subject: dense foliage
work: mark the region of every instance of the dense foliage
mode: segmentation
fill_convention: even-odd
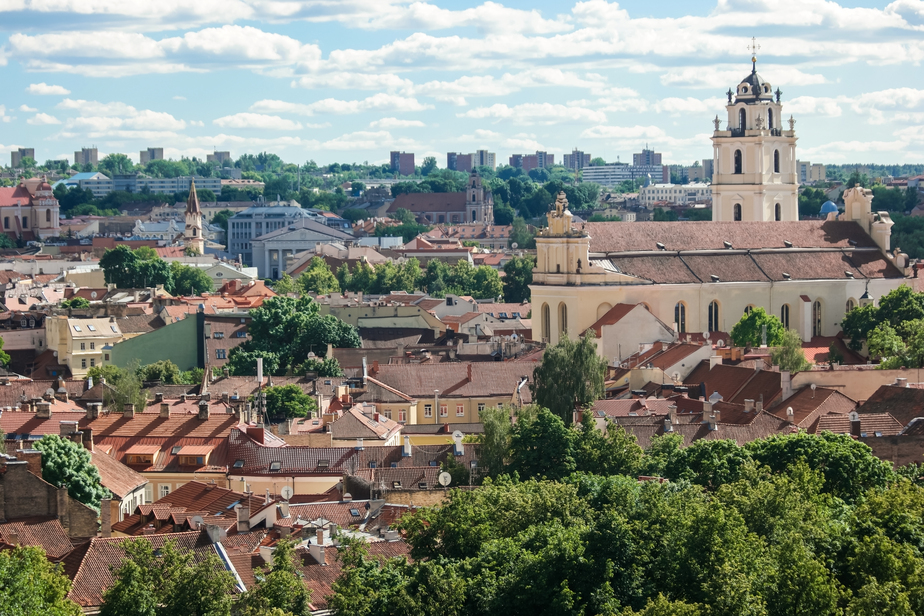
[[[742,447],[728,440],[700,440],[683,449],[680,435],[655,436],[645,452],[616,424],[602,434],[590,420],[571,430],[547,409],[522,409],[515,424],[494,444],[505,448],[502,475],[486,478],[481,488],[473,491],[453,490],[444,506],[422,509],[401,519],[414,562],[398,559],[381,561],[369,558],[360,544],[341,551],[344,570],[335,584],[331,605],[337,612],[370,615],[545,615],[680,616],[919,614],[924,610],[924,532],[924,489],[899,478],[863,444],[847,436],[794,434],[759,440]],[[636,480],[639,473],[668,477],[668,482]]]
[[[872,303],[856,307],[847,313],[841,325],[850,349],[861,350],[864,341],[868,341],[871,354],[883,359],[883,367],[892,366],[921,367],[924,363],[924,338],[921,333],[924,322],[924,293],[914,292],[909,286],[903,285],[880,298],[878,306]]]
[[[44,551],[40,547],[24,546],[6,550],[0,550],[0,616],[28,616],[40,614],[44,616],[79,616],[82,612],[78,605],[66,598],[72,584],[64,574],[60,564],[53,564],[47,559]]]
[[[453,294],[463,296],[467,295],[479,299],[496,299],[500,297],[503,291],[503,285],[498,272],[489,266],[485,265],[474,267],[467,261],[461,260],[451,267],[441,260],[429,260],[422,282],[424,288],[431,297],[441,298],[448,294]]]
[[[159,258],[154,250],[147,247],[141,247],[133,251],[125,245],[120,245],[113,249],[107,249],[100,260],[100,266],[104,271],[105,283],[114,284],[121,289],[144,288],[162,285],[166,293],[184,295],[198,295],[212,290],[212,280],[199,268],[176,262],[168,263]]]
[[[102,499],[108,497],[109,493],[102,485],[98,469],[93,464],[90,452],[80,444],[62,438],[54,433],[43,436],[34,447],[42,452],[42,477],[46,482],[59,487],[66,487],[70,496],[76,500],[98,510]]]
[[[337,348],[358,348],[361,342],[357,329],[330,315],[321,315],[319,305],[307,296],[296,299],[288,297],[278,296],[265,300],[261,307],[251,311],[250,337],[246,342],[230,351],[228,368],[233,375],[256,375],[256,358],[262,357],[264,374],[281,375],[304,372],[303,365],[311,352],[322,358],[326,355],[328,343]]]
[[[604,383],[607,364],[606,359],[598,355],[593,330],[588,330],[585,335],[576,340],[564,337],[556,344],[546,348],[542,360],[533,372],[533,379],[529,386],[534,400],[537,404],[547,408],[563,420],[566,425],[571,424],[574,411],[585,407],[602,398],[604,393]]]
[[[758,347],[764,344],[768,346],[777,346],[782,343],[785,328],[780,320],[776,316],[768,314],[762,307],[755,307],[743,316],[730,332],[732,340],[735,346],[746,347]],[[766,327],[766,334],[763,333]]]
[[[268,387],[263,391],[266,402],[266,412],[269,417],[276,419],[285,418],[304,417],[308,416],[317,409],[317,405],[313,397],[304,393],[297,384]]]
[[[504,301],[510,303],[520,303],[529,301],[531,294],[529,287],[532,283],[532,271],[535,266],[535,257],[527,254],[522,256],[514,256],[504,264],[503,293]]]

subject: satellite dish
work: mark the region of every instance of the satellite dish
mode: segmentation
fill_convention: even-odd
[[[810,386],[811,390],[814,391],[816,390],[817,386],[815,383],[812,383]]]
[[[50,397],[54,397],[55,393],[54,389],[52,388],[50,388],[46,390],[45,395]]]
[[[444,487],[448,486],[451,482],[451,475],[447,472],[441,472],[438,477],[438,482]]]
[[[702,333],[704,339],[708,341],[710,338],[710,332],[708,331],[704,331],[703,334]]]
[[[518,243],[514,242],[511,244],[511,248],[515,250],[518,248]]]
[[[716,345],[721,348],[722,347],[724,346],[724,341],[720,339],[720,340],[717,341]]]
[[[293,488],[290,486],[285,486],[281,489],[280,493],[283,499],[287,501],[293,496],[294,492]]]
[[[453,439],[462,439],[464,436],[462,432],[458,430],[455,430],[452,434]]]

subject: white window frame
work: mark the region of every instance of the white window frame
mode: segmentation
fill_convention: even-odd
[[[459,417],[464,417],[465,415],[465,406],[462,404],[457,404],[456,407],[456,416]]]
[[[446,404],[441,404],[440,407],[440,417],[447,417],[449,416],[448,409],[448,405]]]
[[[432,409],[432,405],[428,404],[424,404],[424,417],[425,417],[429,418],[433,416]]]

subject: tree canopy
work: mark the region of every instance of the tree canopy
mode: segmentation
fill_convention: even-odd
[[[606,369],[607,364],[605,359],[597,354],[593,333],[590,329],[584,336],[576,340],[564,336],[557,344],[546,348],[542,360],[533,372],[533,382],[529,385],[535,403],[548,409],[561,418],[565,425],[571,425],[574,411],[603,398]]]
[[[286,419],[291,418],[308,416],[318,408],[312,396],[305,394],[297,384],[268,387],[263,392],[266,398],[266,412],[269,417],[278,419],[282,418]]]
[[[79,606],[67,598],[72,583],[63,572],[62,565],[50,562],[41,547],[21,546],[7,550],[0,550],[0,616],[28,616],[40,614],[44,616],[79,616],[83,613]]]
[[[535,266],[535,258],[529,254],[522,256],[514,256],[504,264],[503,293],[504,301],[510,303],[520,303],[528,301],[531,295],[529,287],[532,282],[532,271]]]
[[[734,346],[747,347],[758,347],[764,344],[771,347],[780,345],[783,341],[785,327],[777,317],[769,314],[761,307],[755,307],[743,315],[738,323],[734,325],[730,333]],[[766,337],[764,337],[764,328],[766,328]]]
[[[35,448],[42,452],[42,478],[53,485],[67,488],[69,495],[76,500],[98,510],[102,499],[108,497],[109,491],[103,487],[98,469],[93,464],[90,452],[81,445],[54,434],[44,435],[36,444]]]

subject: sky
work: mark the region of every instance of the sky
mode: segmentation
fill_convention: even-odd
[[[416,153],[418,163],[431,154],[444,168],[448,151],[491,150],[503,164],[511,154],[546,150],[558,156],[577,148],[611,162],[628,160],[645,145],[664,154],[664,163],[685,164],[711,156],[712,117],[725,117],[725,91],[749,75],[752,37],[757,38],[757,72],[782,93],[784,117],[796,119],[798,158],[823,163],[924,163],[924,0],[841,0],[649,0],[560,2],[511,0],[481,2],[434,0],[0,0],[0,161],[8,165],[10,149],[34,146],[37,160],[72,158],[75,149],[96,145],[101,155],[121,151],[137,162],[141,148],[163,147],[167,157],[204,156],[215,149],[240,153],[275,152],[288,162],[387,162],[391,149]]]

